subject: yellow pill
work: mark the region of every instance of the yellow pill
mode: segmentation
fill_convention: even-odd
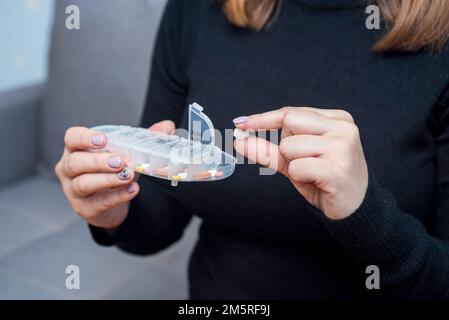
[[[182,180],[182,177],[178,175],[174,175],[176,176],[172,176],[171,179],[171,180],[176,181]]]
[[[136,168],[135,166],[135,171],[139,173],[144,173],[145,169],[143,166],[137,166]]]

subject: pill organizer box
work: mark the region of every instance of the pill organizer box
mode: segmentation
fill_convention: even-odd
[[[202,112],[203,108],[198,103],[189,104],[188,139],[175,135],[169,135],[141,128],[119,125],[104,125],[91,128],[107,135],[108,143],[100,152],[109,152],[123,156],[130,161],[130,165],[134,171],[163,179],[170,180],[172,185],[176,186],[178,182],[211,181],[221,180],[233,174],[236,162],[236,158],[225,152],[215,145],[214,127],[210,119]]]

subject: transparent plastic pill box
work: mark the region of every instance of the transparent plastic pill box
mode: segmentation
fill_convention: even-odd
[[[104,125],[91,128],[107,135],[108,143],[100,152],[109,152],[121,155],[130,161],[132,169],[139,173],[171,181],[172,185],[176,186],[178,182],[215,181],[229,177],[234,173],[236,158],[225,152],[215,145],[214,127],[210,119],[202,112],[203,108],[196,103],[189,105],[189,118],[188,139],[175,135],[169,135],[141,128],[119,125]]]

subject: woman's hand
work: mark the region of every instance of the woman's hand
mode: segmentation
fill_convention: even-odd
[[[236,127],[243,130],[259,130],[282,129],[281,140],[279,146],[262,139],[252,136],[245,140],[235,140],[235,146],[236,150],[251,160],[278,171],[288,177],[301,195],[311,204],[322,211],[329,219],[342,219],[348,217],[361,205],[367,189],[368,181],[368,171],[361,143],[358,129],[349,113],[345,111],[300,107],[286,107],[281,109],[247,117],[240,117],[234,120]]]
[[[139,186],[134,180],[134,172],[126,166],[126,160],[120,156],[104,152],[90,152],[91,149],[100,149],[106,145],[107,137],[102,133],[84,127],[72,127],[65,132],[65,147],[62,157],[55,167],[55,171],[62,185],[63,191],[75,212],[88,223],[98,227],[110,229],[117,227],[124,221],[128,213],[129,202],[138,194]],[[172,134],[176,127],[172,121],[163,121],[153,125],[150,129]]]

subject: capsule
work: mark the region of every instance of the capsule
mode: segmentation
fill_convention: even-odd
[[[164,168],[159,168],[155,170],[155,173],[160,176],[167,177],[168,175],[168,167],[162,167]]]
[[[199,180],[201,180],[213,177],[219,177],[223,176],[223,172],[218,170],[209,170],[207,171],[199,172],[195,174],[194,179]]]
[[[134,170],[139,173],[149,173],[149,169],[150,165],[148,163],[145,163],[141,164],[137,166],[136,166]]]

